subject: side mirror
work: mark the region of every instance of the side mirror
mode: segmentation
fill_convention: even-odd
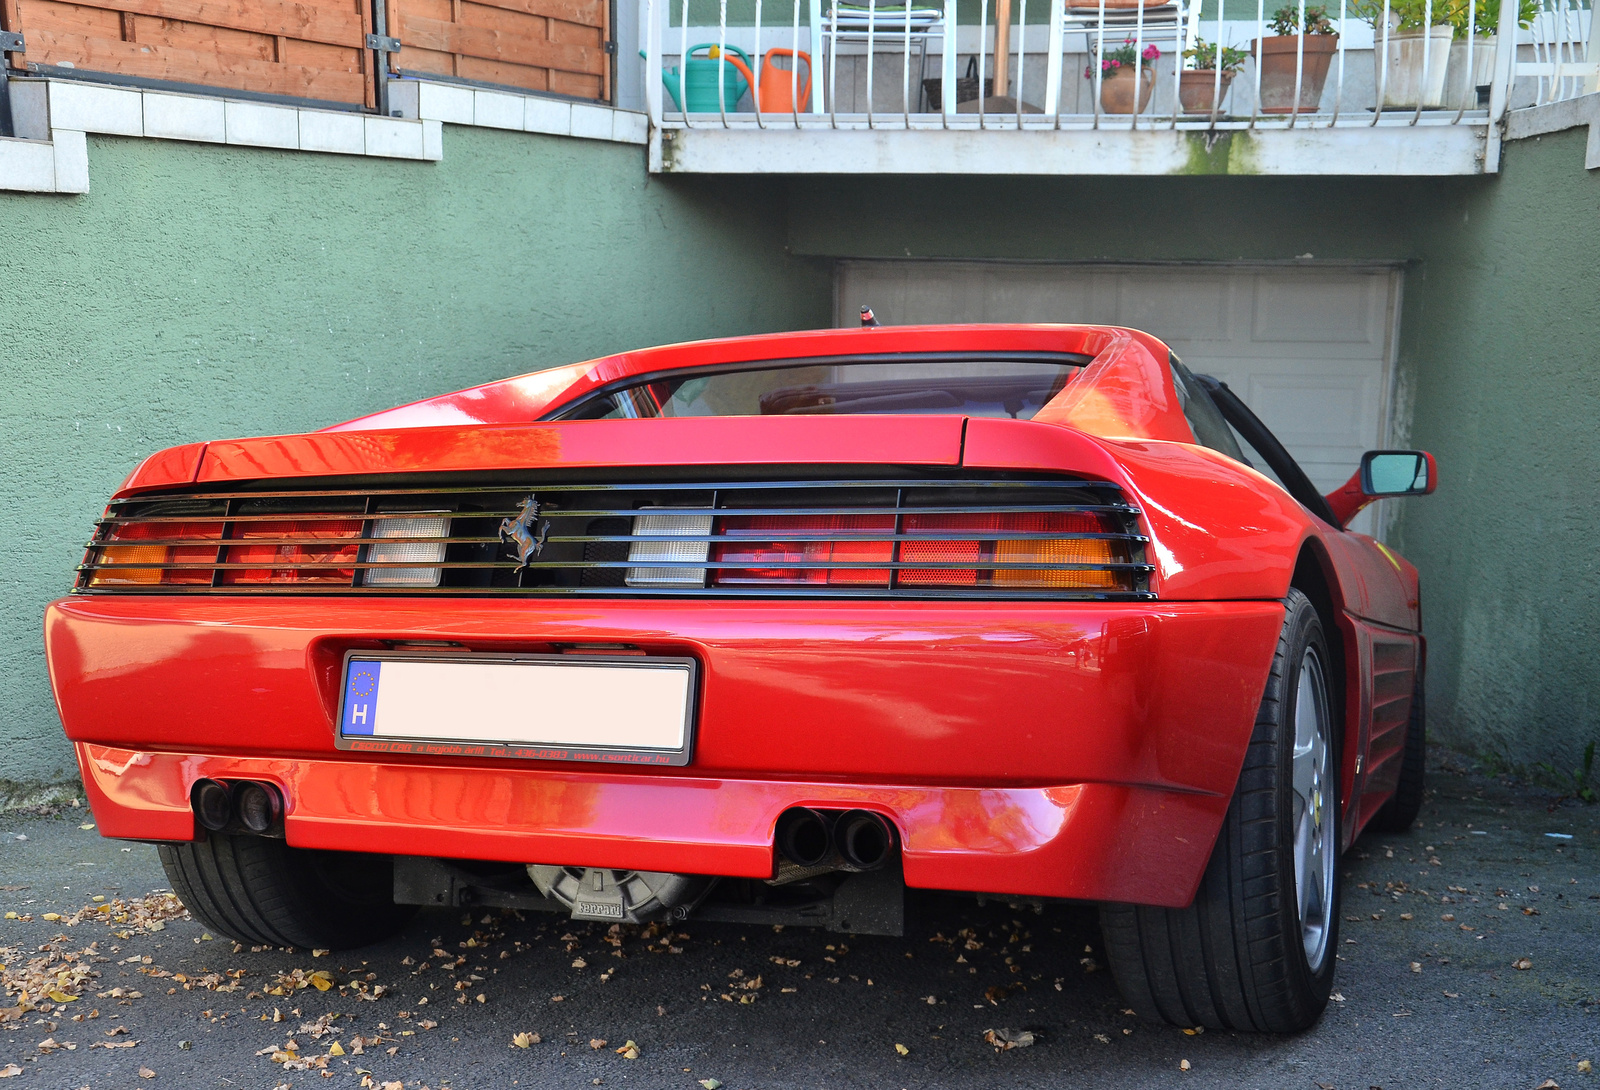
[[[1436,489],[1437,473],[1433,457],[1427,452],[1411,450],[1401,451],[1381,450],[1366,452],[1362,457],[1359,474],[1361,491],[1364,496],[1373,498],[1430,494]]]
[[[1360,467],[1345,485],[1325,497],[1340,527],[1347,526],[1352,518],[1377,498],[1430,494],[1437,487],[1437,469],[1433,456],[1427,452],[1412,450],[1380,450],[1366,452],[1362,457]]]

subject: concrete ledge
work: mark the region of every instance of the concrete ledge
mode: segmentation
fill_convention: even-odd
[[[647,144],[649,136],[648,117],[643,113],[540,95],[478,88],[456,84],[412,79],[396,79],[389,82],[390,106],[403,117],[442,123],[502,129],[640,145]]]
[[[659,153],[652,147],[650,170],[674,173],[1100,175],[1433,176],[1482,174],[1486,125],[1484,120],[1453,125],[1235,130],[1209,134],[1203,129],[1053,129],[980,131],[976,129],[773,129],[701,127],[660,131]]]
[[[1585,167],[1590,170],[1600,169],[1600,93],[1592,93],[1563,101],[1511,111],[1507,114],[1504,140],[1509,141],[1529,138],[1584,126],[1588,127]]]

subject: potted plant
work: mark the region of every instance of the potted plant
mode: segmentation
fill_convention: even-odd
[[[1451,9],[1449,20],[1455,29],[1447,71],[1443,106],[1449,109],[1478,109],[1487,106],[1487,89],[1492,82],[1498,38],[1499,4],[1494,0],[1476,0],[1472,3],[1456,0]],[[1530,28],[1540,9],[1537,0],[1519,0],[1518,24],[1522,29]]]
[[[1105,53],[1100,60],[1101,77],[1100,104],[1103,113],[1132,114],[1145,111],[1153,90],[1154,81],[1153,64],[1160,56],[1160,50],[1153,44],[1147,44],[1139,51],[1135,38],[1126,38],[1122,45]],[[1085,68],[1085,79],[1094,79],[1093,65]],[[1137,87],[1138,102],[1135,110],[1135,83]]]
[[[1183,56],[1191,66],[1180,71],[1179,98],[1184,113],[1217,115],[1228,92],[1232,81],[1249,56],[1248,51],[1232,47],[1220,47],[1220,60],[1218,46],[1196,37],[1193,47],[1183,52]]]
[[[1337,49],[1338,33],[1323,6],[1305,6],[1303,25],[1299,3],[1288,3],[1276,10],[1269,23],[1274,35],[1254,40],[1252,50],[1259,66],[1260,90],[1260,109],[1266,113],[1315,112],[1319,105],[1332,55]],[[1298,66],[1300,94],[1298,104],[1294,98]]]
[[[1452,24],[1453,4],[1448,0],[1354,0],[1350,10],[1374,28],[1374,78],[1381,108],[1438,108],[1442,103],[1451,44],[1456,29]]]

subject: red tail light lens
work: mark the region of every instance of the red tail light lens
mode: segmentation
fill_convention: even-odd
[[[824,535],[829,533],[894,535],[895,521],[892,515],[823,515],[815,516],[729,516],[721,520],[721,536],[731,540],[718,542],[713,549],[711,560],[748,566],[712,570],[714,585],[775,584],[814,584],[887,587],[890,581],[888,568],[795,567],[799,564],[884,563],[892,562],[894,541],[853,541],[849,540],[781,541],[773,537]]]
[[[223,585],[279,584],[288,583],[352,583],[360,545],[354,540],[344,543],[340,539],[360,539],[363,522],[358,518],[329,520],[270,520],[235,523],[234,540],[248,542],[252,539],[273,539],[256,544],[229,544],[224,562],[231,564],[247,564],[253,567],[225,569],[222,578]],[[280,539],[295,538],[291,544]],[[298,565],[289,568],[275,565]]]
[[[104,540],[114,543],[99,546],[99,563],[103,565],[139,564],[144,565],[203,564],[208,567],[191,569],[164,567],[97,568],[90,576],[89,587],[102,587],[145,585],[208,585],[212,579],[210,565],[215,563],[222,530],[221,522],[151,522],[125,523],[113,528]]]

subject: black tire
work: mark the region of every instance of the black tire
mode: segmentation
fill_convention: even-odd
[[[1419,669],[1407,727],[1401,766],[1396,792],[1373,817],[1369,827],[1378,832],[1399,833],[1409,830],[1419,814],[1424,799],[1426,752],[1425,677]]]
[[[416,908],[392,903],[393,867],[390,856],[297,849],[279,839],[211,833],[203,840],[159,847],[159,856],[174,891],[194,917],[213,930],[247,944],[310,948],[343,949],[375,943],[401,930]]]
[[[1141,1018],[1181,1025],[1245,1031],[1294,1032],[1311,1027],[1324,1011],[1332,986],[1339,921],[1338,850],[1338,707],[1325,670],[1332,661],[1318,614],[1305,594],[1293,589],[1285,600],[1286,617],[1235,794],[1193,903],[1182,910],[1110,903],[1101,907],[1101,922],[1110,964],[1122,996]],[[1313,692],[1320,676],[1327,754],[1325,791],[1313,793],[1333,821],[1332,840],[1319,839],[1325,863],[1319,868],[1318,903],[1308,915],[1322,919],[1314,934],[1321,944],[1316,955],[1308,954],[1297,895],[1293,772],[1296,716],[1302,672],[1310,651],[1319,664],[1306,675]]]

